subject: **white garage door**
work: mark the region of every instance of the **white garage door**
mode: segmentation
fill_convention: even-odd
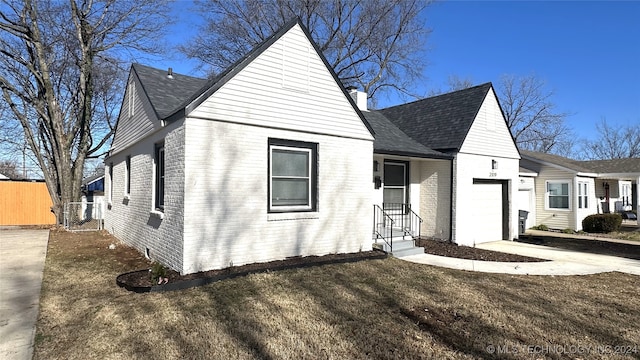
[[[474,209],[472,223],[474,227],[474,240],[476,244],[485,242],[503,240],[503,218],[502,183],[494,183],[478,182],[474,181],[472,202]]]

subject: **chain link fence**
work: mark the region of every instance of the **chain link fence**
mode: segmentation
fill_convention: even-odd
[[[90,202],[86,201],[76,202],[71,202],[64,205],[64,226],[66,230],[73,231],[92,231],[101,230],[103,225],[103,213],[104,205],[102,200]]]

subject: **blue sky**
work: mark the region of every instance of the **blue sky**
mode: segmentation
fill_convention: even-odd
[[[424,72],[425,81],[416,87],[415,93],[427,95],[430,91],[439,89],[446,90],[448,77],[453,75],[463,79],[467,78],[478,84],[490,81],[497,82],[501,74],[528,75],[533,74],[547,82],[548,90],[555,92],[553,99],[558,111],[571,113],[566,122],[579,138],[596,138],[595,125],[603,116],[613,125],[622,126],[640,123],[640,1],[615,2],[567,1],[560,2],[524,1],[446,1],[432,4],[424,14],[424,20],[432,32],[427,39],[427,65]],[[173,27],[168,42],[177,44],[188,40],[195,34],[198,18],[188,12],[189,2],[181,1],[174,6],[182,19]],[[146,62],[151,66],[166,67],[172,66],[176,72],[197,75],[194,62],[185,60],[180,54],[175,53],[170,61]],[[386,106],[401,103],[401,98],[380,99],[379,106]]]

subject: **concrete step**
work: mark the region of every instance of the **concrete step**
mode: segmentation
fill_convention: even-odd
[[[387,243],[381,240],[378,240],[378,243],[373,246],[384,251],[390,253],[395,256],[404,256],[418,254],[423,253],[424,249],[420,247],[415,247],[413,239],[394,239],[393,244],[393,252]],[[402,255],[396,255],[400,253]]]
[[[399,250],[395,250],[395,246],[394,245],[394,250],[392,254],[394,257],[398,257],[399,258],[405,256],[415,255],[420,254],[424,254],[424,248],[420,247],[415,247],[404,249]]]

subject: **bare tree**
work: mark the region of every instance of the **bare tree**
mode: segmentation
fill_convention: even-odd
[[[122,69],[121,57],[129,51],[154,51],[158,46],[154,43],[166,23],[166,0],[136,2],[115,0],[54,1],[42,0],[4,0],[0,6],[0,87],[3,99],[11,110],[11,118],[20,124],[23,137],[43,174],[53,202],[53,210],[60,224],[64,202],[78,200],[85,160],[101,151],[113,132],[115,110],[119,107],[119,83],[126,74]]]
[[[518,146],[524,149],[543,152],[557,152],[571,147],[571,131],[565,124],[565,119],[568,114],[556,111],[554,102],[552,101],[553,91],[546,90],[544,81],[533,75],[518,77],[511,75],[503,75],[496,87],[496,91],[509,127]]]
[[[411,85],[420,80],[423,66],[425,62],[423,52],[427,30],[421,17],[430,0],[247,0],[243,1],[225,0],[209,0],[198,3],[206,22],[195,40],[183,49],[187,56],[197,59],[209,66],[213,74],[225,69],[293,18],[298,17],[309,30],[312,37],[344,85],[359,86],[372,98],[380,92],[391,91],[411,96]]]
[[[15,180],[23,179],[24,177],[20,170],[18,165],[14,162],[9,160],[0,160],[0,174],[4,175],[10,179]]]
[[[640,158],[640,124],[631,125],[620,127],[613,127],[607,122],[606,118],[602,118],[600,122],[596,124],[596,129],[599,136],[596,140],[584,140],[582,146],[586,158],[590,160],[619,159],[624,158]]]

